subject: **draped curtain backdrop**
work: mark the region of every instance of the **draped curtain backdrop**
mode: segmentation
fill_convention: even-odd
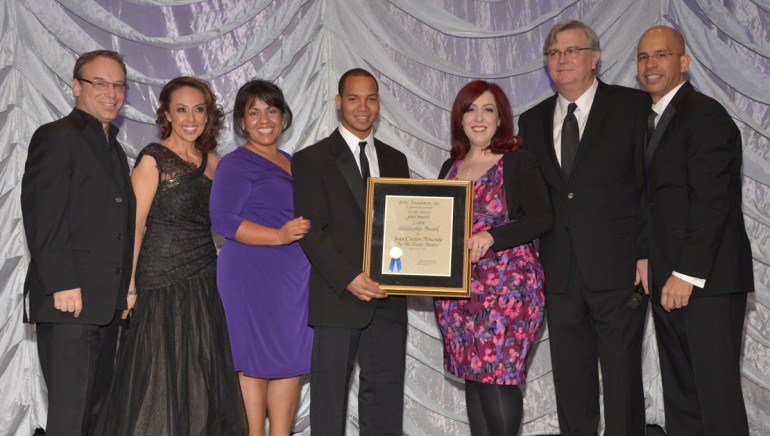
[[[594,27],[603,44],[599,75],[606,82],[638,87],[634,57],[638,37],[650,26],[665,23],[683,31],[692,60],[689,77],[698,89],[723,103],[743,133],[743,212],[752,244],[757,292],[749,297],[742,365],[743,386],[752,434],[770,435],[770,101],[770,0],[151,0],[0,0],[0,323],[0,435],[26,435],[46,423],[45,387],[38,364],[33,326],[22,324],[23,282],[29,260],[20,209],[20,184],[29,140],[36,127],[67,114],[75,103],[70,84],[74,61],[79,53],[107,47],[125,55],[130,88],[121,117],[119,138],[132,162],[140,149],[159,136],[153,116],[161,86],[182,73],[207,79],[229,115],[238,87],[252,78],[265,78],[281,85],[295,115],[294,124],[283,136],[281,147],[291,153],[327,136],[339,124],[334,102],[338,77],[353,66],[370,69],[379,80],[382,107],[376,135],[405,153],[415,177],[433,178],[448,155],[450,106],[456,93],[469,80],[481,78],[499,83],[506,91],[517,115],[554,92],[544,67],[542,44],[550,28],[560,19],[577,18]],[[442,348],[430,300],[414,297],[410,301],[404,432],[410,435],[469,435],[462,384],[442,371]],[[525,395],[524,435],[558,432],[547,328],[543,331],[532,360]],[[664,424],[657,350],[649,317],[644,346],[644,374],[648,423]],[[309,398],[306,384],[294,430],[309,435]],[[220,138],[220,156],[240,145],[228,122]],[[357,386],[353,382],[347,433],[357,434]]]

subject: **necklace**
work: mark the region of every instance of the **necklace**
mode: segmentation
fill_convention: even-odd
[[[475,179],[471,177],[473,170],[473,165],[471,161],[470,151],[466,156],[464,160],[466,164],[465,173],[465,178],[471,180]],[[487,145],[486,147],[479,149],[475,154],[477,161],[481,161],[483,166],[483,162],[488,155],[489,157],[490,151]]]
[[[475,181],[479,177],[483,176],[491,165],[494,165],[501,157],[501,155],[494,155],[489,152],[488,149],[482,151],[482,155],[476,158],[476,165],[472,164],[470,156],[468,156],[462,161],[466,165],[463,171],[464,179]],[[474,176],[474,168],[479,166],[485,170],[475,178]],[[458,166],[458,173],[460,172],[460,168]]]

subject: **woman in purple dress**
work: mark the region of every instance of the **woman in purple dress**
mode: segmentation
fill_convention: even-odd
[[[290,434],[299,399],[302,375],[309,372],[312,343],[312,331],[307,322],[309,263],[297,241],[307,233],[311,222],[302,218],[294,218],[293,201],[293,182],[290,166],[290,155],[280,150],[277,145],[280,134],[291,126],[292,114],[279,87],[267,81],[255,80],[244,84],[237,93],[233,114],[233,121],[236,133],[247,140],[245,144],[220,160],[211,193],[210,212],[213,227],[226,238],[219,255],[217,272],[218,284],[226,315],[235,367],[238,372],[251,435],[264,435],[266,415],[270,418],[270,435],[286,435]]]
[[[482,81],[473,81],[464,86],[458,94],[452,107],[451,124],[452,147],[451,158],[444,163],[438,178],[474,180],[472,235],[468,241],[472,266],[471,295],[469,299],[435,299],[435,310],[443,338],[445,370],[465,381],[466,404],[472,435],[517,435],[521,423],[523,403],[520,387],[525,382],[527,358],[542,323],[544,314],[543,271],[532,240],[550,228],[553,220],[548,191],[533,154],[519,149],[522,139],[513,135],[513,118],[509,101],[498,85]]]

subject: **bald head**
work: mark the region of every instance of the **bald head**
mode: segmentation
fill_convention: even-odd
[[[666,38],[670,38],[673,49],[678,53],[685,53],[685,41],[681,33],[677,30],[668,26],[655,26],[645,31],[640,40],[640,44],[645,37],[649,35],[657,35]]]
[[[685,42],[680,32],[668,26],[656,26],[647,30],[639,40],[637,55],[638,78],[640,83],[648,92],[655,103],[687,79],[685,74],[689,66],[689,57],[685,52]]]

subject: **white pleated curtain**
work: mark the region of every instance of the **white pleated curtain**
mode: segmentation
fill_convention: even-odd
[[[368,68],[379,78],[382,107],[376,135],[405,153],[415,177],[434,178],[449,149],[449,110],[459,87],[476,77],[495,81],[507,91],[517,115],[553,93],[541,55],[544,38],[558,19],[577,18],[594,27],[603,44],[599,75],[605,82],[637,86],[634,54],[638,38],[650,25],[667,24],[682,29],[692,58],[690,77],[697,88],[723,103],[742,131],[744,150],[744,214],[753,250],[757,292],[749,298],[743,363],[743,386],[753,435],[770,435],[770,61],[770,0],[275,0],[0,0],[0,285],[0,435],[28,435],[46,422],[45,388],[38,364],[33,328],[21,323],[23,282],[29,260],[19,205],[20,184],[29,138],[39,125],[66,115],[74,104],[70,73],[78,53],[105,47],[123,53],[128,67],[130,88],[122,114],[119,139],[132,161],[142,147],[156,139],[159,131],[153,123],[158,94],[164,82],[183,73],[207,79],[229,114],[239,85],[253,78],[271,79],[282,87],[295,115],[293,127],[283,135],[281,147],[292,153],[326,136],[339,124],[333,100],[339,75],[353,66]],[[442,369],[442,350],[430,300],[414,297],[410,302],[404,433],[411,435],[468,435],[462,382],[448,377]],[[547,329],[540,339],[531,362],[525,396],[525,422],[521,434],[558,433]],[[644,345],[644,374],[648,422],[664,424],[656,344],[649,318]],[[294,430],[309,435],[309,398],[306,385]],[[228,120],[217,151],[221,156],[239,146]],[[354,381],[350,401],[349,434],[357,434],[357,386]]]

